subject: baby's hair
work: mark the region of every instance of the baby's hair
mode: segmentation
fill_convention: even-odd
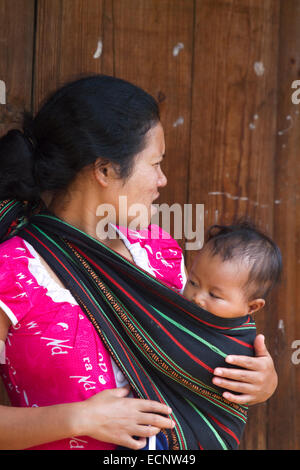
[[[213,256],[218,255],[222,257],[223,261],[232,260],[239,260],[247,262],[249,266],[249,276],[245,288],[247,293],[252,299],[259,298],[266,298],[272,289],[280,282],[282,269],[282,256],[279,248],[272,239],[257,228],[252,222],[246,221],[240,221],[232,225],[213,225],[208,231],[206,243]]]

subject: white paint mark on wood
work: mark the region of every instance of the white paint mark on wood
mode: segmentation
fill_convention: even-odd
[[[97,46],[96,52],[94,53],[93,58],[96,59],[100,57],[102,53],[103,45],[102,41],[100,40],[99,39]]]
[[[183,117],[179,117],[173,124],[173,127],[177,127],[178,125],[182,125],[184,123],[184,119]]]
[[[255,123],[253,122],[252,121],[249,125],[249,128],[252,130],[254,130],[256,127]],[[255,121],[257,121],[259,119],[259,115],[258,114],[254,114],[253,119]]]
[[[184,48],[184,44],[180,42],[175,46],[174,46],[173,50],[173,54],[174,58],[175,56],[179,56],[178,55],[181,49],[182,50]]]
[[[255,62],[254,65],[254,70],[257,76],[263,76],[265,72],[265,68],[263,63],[261,62]]]
[[[215,212],[215,224],[219,223],[218,222],[219,211],[216,209]]]
[[[278,330],[280,330],[284,335],[285,329],[284,322],[281,318],[278,323]]]
[[[6,102],[6,86],[4,81],[2,80],[0,80],[0,104],[4,104],[5,106]]]
[[[212,192],[209,192],[208,195],[214,195],[216,196],[221,195],[226,197],[232,200],[247,201],[251,204],[255,206],[258,206],[262,208],[266,208],[270,205],[266,204],[260,204],[256,201],[253,201],[248,198],[249,197],[243,196],[238,196],[230,195],[232,194],[225,192],[216,191]]]
[[[291,115],[287,115],[289,116],[286,116],[286,120],[290,122],[289,126],[286,128],[282,130],[278,131],[278,135],[280,135],[280,136],[284,134],[290,130],[293,126],[293,120]]]
[[[216,191],[217,192],[210,192],[207,194],[212,195],[224,195],[230,199],[235,200],[242,200],[247,201],[248,199],[248,197],[244,197],[234,196],[228,193],[224,192],[220,192]]]

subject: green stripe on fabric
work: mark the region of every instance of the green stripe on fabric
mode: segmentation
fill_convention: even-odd
[[[195,407],[193,403],[192,403],[187,399],[185,399],[189,404],[199,415],[202,419],[207,425],[213,433],[220,444],[223,450],[228,450],[228,448],[218,433],[215,429],[207,419],[201,412],[200,410]]]
[[[0,222],[7,214],[8,210],[7,209],[3,212],[5,213],[0,217]],[[9,211],[11,211],[17,204],[18,206],[18,202],[15,203],[9,207]],[[10,204],[6,204],[2,209],[7,208],[5,207],[9,205]]]
[[[234,331],[236,331],[243,330],[241,331],[250,330],[255,330],[256,328],[255,326],[251,327],[253,326],[248,327],[249,326],[245,327],[240,327],[234,328]]]

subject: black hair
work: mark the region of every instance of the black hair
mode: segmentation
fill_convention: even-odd
[[[251,299],[260,298],[266,298],[272,289],[280,282],[282,270],[282,258],[280,249],[272,239],[256,227],[253,223],[248,220],[241,220],[232,225],[213,225],[208,231],[206,244],[213,256],[220,255],[223,261],[235,259],[247,262],[250,268],[249,275],[245,288],[246,292]]]
[[[35,117],[25,111],[23,115],[23,130],[12,129],[0,139],[0,199],[12,198],[24,201],[37,201],[43,191],[64,191],[82,168],[92,164],[100,157],[103,163],[111,162],[121,178],[125,180],[131,173],[134,163],[134,157],[146,147],[146,133],[160,121],[158,102],[149,94],[137,86],[119,78],[96,74],[67,83],[50,95],[46,100]]]

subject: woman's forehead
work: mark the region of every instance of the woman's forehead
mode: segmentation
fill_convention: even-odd
[[[142,153],[157,153],[157,156],[161,155],[162,156],[164,155],[165,151],[165,144],[164,131],[162,126],[160,122],[154,126],[150,128],[146,135],[146,144],[145,148]]]

